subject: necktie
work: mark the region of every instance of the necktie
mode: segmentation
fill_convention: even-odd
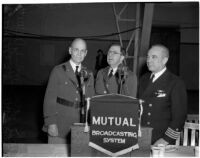
[[[113,70],[112,68],[108,76],[110,79],[113,75]]]
[[[153,82],[153,80],[155,76],[153,73],[150,78],[151,82],[152,84]]]
[[[76,66],[75,74],[78,81],[78,84],[80,88],[80,78],[78,70],[79,66]]]
[[[79,66],[76,66],[75,74],[78,75],[78,70]]]

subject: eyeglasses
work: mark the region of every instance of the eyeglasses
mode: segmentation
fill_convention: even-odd
[[[121,55],[122,54],[115,51],[108,51],[108,55],[117,55],[117,54]]]
[[[84,49],[80,50],[77,48],[71,48],[74,53],[79,53],[80,52],[82,54],[87,52],[87,49]]]

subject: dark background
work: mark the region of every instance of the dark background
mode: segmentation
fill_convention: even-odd
[[[50,71],[56,65],[66,61],[68,54],[68,47],[73,37],[99,36],[95,39],[87,40],[89,52],[84,62],[86,66],[94,72],[95,68],[95,61],[98,49],[102,49],[106,53],[109,45],[113,42],[118,42],[118,36],[109,36],[105,38],[101,38],[102,35],[106,35],[117,32],[114,16],[111,3],[87,3],[83,4],[45,4],[7,5],[3,5],[3,15],[2,20],[3,24],[2,49],[2,121],[3,142],[34,143],[46,143],[47,139],[46,134],[42,132],[43,118],[43,101],[46,87]],[[170,58],[167,67],[173,72],[181,77],[186,84],[188,97],[188,114],[199,114],[199,16],[199,3],[180,2],[178,3],[156,3],[154,9],[154,14],[152,24],[152,29],[150,41],[150,45],[158,43],[162,43],[168,47],[170,51]],[[135,17],[136,3],[129,3],[126,13],[121,16],[127,18]],[[128,30],[135,26],[128,22],[124,22],[121,26],[121,30]],[[127,45],[131,32],[128,32],[122,35],[124,44]],[[124,3],[119,3],[115,5],[120,9]],[[131,45],[130,54],[133,53],[133,45]],[[129,68],[130,67],[133,63],[129,61]]]

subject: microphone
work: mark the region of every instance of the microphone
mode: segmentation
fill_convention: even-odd
[[[80,122],[84,122],[85,120],[85,111],[86,113],[85,109],[86,111],[85,106],[85,96],[86,92],[85,89],[86,91],[85,83],[84,81],[89,78],[87,77],[89,76],[86,68],[84,67],[82,67],[82,68],[79,74],[80,74],[80,78],[82,91],[81,99],[81,103],[80,118]]]
[[[82,67],[82,68],[80,72],[80,76],[84,82],[87,82],[90,77],[91,74],[92,73],[88,71],[86,67]]]
[[[122,64],[121,63],[118,67],[118,72],[119,74],[122,78],[126,78],[128,74],[128,67],[126,65]]]
[[[86,69],[84,67],[82,70],[81,68],[80,75],[80,76],[84,78],[84,79],[88,77],[88,73]]]

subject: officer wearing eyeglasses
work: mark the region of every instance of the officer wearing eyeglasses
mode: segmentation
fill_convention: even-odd
[[[80,122],[80,104],[82,95],[83,95],[78,75],[84,68],[84,72],[87,74],[87,78],[84,78],[85,93],[85,97],[92,97],[94,94],[94,81],[93,74],[82,65],[82,63],[87,54],[87,48],[86,41],[80,38],[75,38],[69,48],[69,54],[71,55],[71,59],[64,63],[54,67],[50,75],[50,76],[44,100],[44,123],[43,130],[48,133],[48,143],[59,144],[70,143],[70,126],[74,123]]]
[[[118,44],[112,44],[109,49],[108,52],[107,57],[107,61],[109,65],[109,66],[103,69],[99,70],[99,72],[98,72],[95,84],[95,91],[97,95],[108,94],[114,93],[117,94],[121,94],[129,96],[136,97],[137,83],[137,78],[135,74],[129,70],[123,68],[123,61],[125,57],[125,52],[122,47]],[[123,78],[123,82],[122,80]]]

